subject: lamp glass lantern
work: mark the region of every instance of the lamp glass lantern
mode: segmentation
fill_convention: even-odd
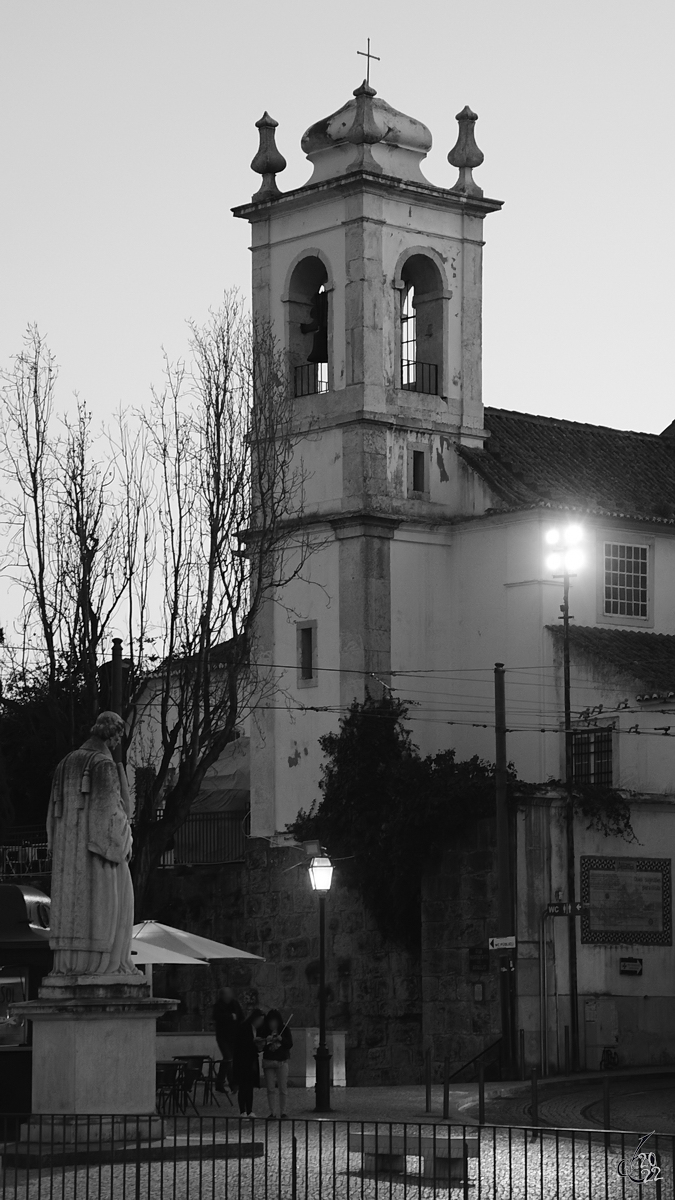
[[[316,856],[312,858],[309,869],[309,873],[312,889],[319,892],[326,892],[330,890],[332,880],[333,868],[330,858],[323,856]]]
[[[546,556],[546,567],[555,575],[567,575],[576,573],[584,565],[585,557],[581,544],[584,539],[584,531],[582,526],[577,524],[572,524],[562,527],[555,527],[548,529],[544,535],[544,542],[553,551]]]

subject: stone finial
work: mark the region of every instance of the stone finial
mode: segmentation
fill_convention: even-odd
[[[265,111],[263,115],[255,124],[259,131],[260,142],[259,149],[251,163],[251,169],[263,177],[262,184],[257,193],[251,198],[255,201],[259,201],[272,199],[282,194],[276,184],[275,175],[285,169],[287,164],[285,159],[276,146],[275,133],[278,123]]]
[[[483,190],[474,182],[471,170],[484,162],[484,155],[478,147],[475,140],[474,128],[478,117],[467,105],[463,110],[456,116],[459,126],[459,132],[456,144],[448,155],[448,162],[459,169],[459,177],[451,190],[477,196],[483,196]]]
[[[382,140],[383,134],[376,124],[372,101],[377,93],[365,79],[361,86],[353,91],[356,101],[356,115],[352,126],[347,135],[347,140],[356,145],[373,144]]]

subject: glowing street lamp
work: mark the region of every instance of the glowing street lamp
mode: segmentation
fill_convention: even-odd
[[[320,972],[319,995],[319,1042],[315,1056],[316,1068],[316,1101],[315,1112],[330,1112],[330,1055],[326,1041],[326,997],[325,974],[325,900],[332,881],[333,868],[330,858],[320,854],[312,857],[309,868],[309,873],[312,889],[319,893],[320,919]]]
[[[581,525],[573,523],[548,529],[543,538],[549,550],[545,562],[546,567],[555,578],[561,578],[563,582],[563,602],[560,607],[563,624],[564,708],[565,747],[565,781],[567,793],[567,862],[569,917],[568,936],[569,954],[570,1024],[572,1063],[572,1070],[579,1070],[579,1040],[575,890],[574,807],[572,795],[573,777],[570,670],[569,614],[569,591],[570,579],[584,566],[586,558],[583,547],[585,532]]]
[[[320,892],[326,892],[330,890],[333,871],[333,867],[330,858],[323,856],[316,856],[312,858],[309,869],[310,879],[313,890]]]
[[[546,567],[555,575],[568,575],[576,573],[584,564],[585,560],[584,552],[580,545],[584,538],[584,529],[579,525],[572,524],[562,528],[550,528],[544,536],[545,543],[552,548],[546,559]]]

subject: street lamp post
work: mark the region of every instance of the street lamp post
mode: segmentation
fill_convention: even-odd
[[[574,803],[573,798],[573,751],[571,719],[570,651],[569,634],[569,587],[575,571],[583,565],[584,557],[579,545],[583,539],[583,529],[576,524],[562,529],[554,528],[547,531],[545,538],[548,545],[555,548],[549,556],[546,564],[555,577],[563,580],[563,602],[560,607],[563,632],[564,735],[565,739],[565,786],[567,794],[566,816],[567,888],[569,909],[568,922],[570,1017],[571,1068],[575,1072],[580,1069],[579,1044],[578,983],[575,884]]]
[[[319,895],[320,936],[319,941],[320,976],[319,991],[319,1042],[315,1056],[316,1068],[316,1083],[315,1087],[316,1099],[315,1112],[330,1112],[330,1055],[326,1041],[326,994],[325,971],[325,899],[331,885],[333,868],[329,857],[316,855],[311,861],[309,871],[311,886]]]

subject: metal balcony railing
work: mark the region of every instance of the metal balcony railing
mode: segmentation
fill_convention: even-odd
[[[328,363],[306,363],[295,367],[294,378],[294,393],[296,398],[309,395],[326,393],[328,389]]]
[[[402,389],[433,395],[438,395],[438,365],[403,359],[402,365]]]

